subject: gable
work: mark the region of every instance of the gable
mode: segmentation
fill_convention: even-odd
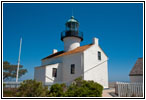
[[[98,46],[105,56],[108,58],[108,57],[100,46]]]
[[[89,51],[87,50],[91,50],[92,52],[92,50],[96,51],[100,51],[102,54],[103,55],[108,59],[108,57],[101,47],[98,45],[94,45],[96,44],[92,45],[92,47],[88,49],[87,49],[83,52]],[[93,48],[94,48],[94,49],[93,50]]]
[[[142,76],[143,74],[143,58],[139,58],[136,62],[131,71],[130,72],[129,76]]]

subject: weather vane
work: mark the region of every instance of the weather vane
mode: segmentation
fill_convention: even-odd
[[[73,15],[73,7],[72,9],[72,17]]]

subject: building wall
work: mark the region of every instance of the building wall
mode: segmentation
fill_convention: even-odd
[[[62,63],[62,57],[55,57],[57,58],[53,58],[42,60],[41,63],[42,66],[45,65],[51,64]]]
[[[62,71],[62,63],[55,63],[57,64],[46,65],[38,67],[35,68],[35,70],[34,79],[38,81],[42,81],[44,83],[49,82],[53,83],[51,82],[61,82],[62,78],[62,73],[61,75]],[[52,76],[53,68],[57,68],[57,77],[56,78]]]
[[[108,59],[107,57],[98,45],[99,44],[95,44],[88,49],[84,51],[84,80],[92,80],[103,85],[104,88],[108,88],[108,71],[107,67],[108,65],[107,61]],[[101,60],[98,60],[98,51],[102,52],[101,53]]]
[[[83,53],[77,53],[75,54],[67,55],[62,57],[54,58],[55,59],[42,60],[42,66],[45,66],[45,76],[42,77],[45,77],[45,82],[57,82],[62,83],[60,82],[68,83],[72,82],[74,79],[82,75],[80,74],[83,73],[83,66],[81,64],[82,60],[81,62],[81,58]],[[53,68],[57,68],[57,76],[56,78],[52,77],[52,70]],[[75,64],[75,74],[71,74],[71,64]],[[42,74],[41,71],[43,69],[39,68],[41,69],[40,72],[38,70],[37,72],[41,74]],[[55,62],[60,62],[61,62],[62,60],[62,63],[58,63]],[[55,63],[56,63],[57,64],[53,64]],[[50,65],[45,65],[48,64]],[[37,79],[40,80],[42,79]]]
[[[40,81],[44,83],[45,81],[45,68],[46,70],[45,66],[41,66],[43,67],[35,67],[34,75],[34,79],[38,81]]]
[[[54,83],[59,82],[63,81],[62,80],[62,63],[58,63],[54,64],[48,65],[46,66],[46,70],[45,74],[46,72],[45,77],[45,82],[56,82]],[[57,68],[57,77],[54,77],[52,76],[53,68]]]
[[[130,76],[130,82],[143,82],[143,76]]]
[[[77,54],[68,55],[63,57],[63,67],[62,72],[63,78],[62,76],[63,80],[62,81],[66,83],[69,83],[75,79],[81,76],[81,75],[83,71],[83,66],[81,66],[81,57],[82,53],[75,53]],[[75,64],[75,74],[71,74],[71,64]]]

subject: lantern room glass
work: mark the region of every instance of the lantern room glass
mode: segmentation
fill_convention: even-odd
[[[66,27],[65,32],[64,30],[61,34],[61,40],[64,41],[62,40],[66,37],[77,37],[81,39],[82,42],[83,40],[83,33],[79,31],[79,22],[75,19],[74,19],[73,15],[66,23],[65,25]]]
[[[66,24],[66,31],[78,31],[79,27],[78,23],[74,22],[70,22]]]

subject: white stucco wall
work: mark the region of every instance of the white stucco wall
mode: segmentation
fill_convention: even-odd
[[[67,37],[63,39],[64,43],[64,49],[65,51],[69,51],[74,49],[80,46],[80,43],[81,39],[76,37]]]
[[[45,78],[45,82],[61,82],[62,80],[62,63],[57,63],[55,64],[47,65],[46,68],[46,73],[45,76],[46,74]],[[57,77],[54,77],[52,76],[53,68],[57,68]]]
[[[34,75],[34,79],[38,81],[40,81],[44,83],[45,81],[45,70],[46,70],[45,66],[41,66],[43,67],[35,67]]]
[[[46,65],[38,67],[35,68],[35,70],[34,79],[38,81],[42,81],[44,83],[49,82],[53,82],[51,83],[56,82],[61,82],[62,78],[62,63],[55,63],[57,64]],[[54,77],[52,76],[53,68],[57,68],[57,77]]]
[[[56,57],[58,58],[53,58],[42,60],[41,63],[42,66],[45,65],[51,64],[62,63],[62,57]]]
[[[62,73],[63,77],[61,78],[63,78],[63,82],[68,83],[69,83],[75,79],[81,76],[81,75],[83,71],[83,66],[81,64],[81,57],[82,53],[78,53],[69,55],[63,57],[63,68]],[[75,64],[75,74],[71,74],[71,64]]]
[[[143,82],[143,76],[130,76],[130,82],[133,82],[131,83],[136,82]]]
[[[101,84],[101,86],[102,84],[104,88],[108,88],[108,71],[107,67],[108,65],[107,61],[108,59],[107,57],[98,45],[99,44],[95,44],[88,49],[84,51],[84,80],[92,80]],[[98,51],[102,52],[101,53],[101,60],[98,60]]]

